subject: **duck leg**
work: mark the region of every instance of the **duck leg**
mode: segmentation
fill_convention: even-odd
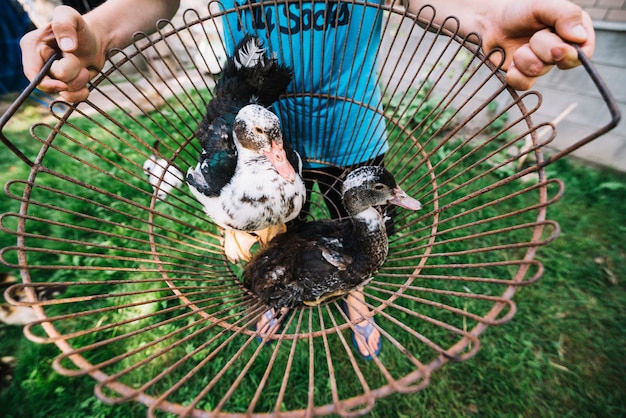
[[[321,296],[319,299],[311,301],[303,301],[304,304],[308,306],[312,306],[313,307],[318,305],[327,300],[347,294],[346,293],[346,291],[342,289],[343,290],[338,290]]]
[[[269,227],[262,230],[256,231],[255,232],[261,245],[265,247],[276,235],[286,232],[287,229],[285,224],[274,225]]]
[[[250,233],[242,231],[230,229],[226,229],[224,232],[224,251],[227,257],[232,263],[236,263],[241,260],[248,261],[252,258],[250,248],[257,242],[258,238]]]
[[[248,261],[252,258],[251,247],[258,241],[261,245],[265,246],[277,235],[286,231],[286,224],[280,224],[250,233],[243,231],[230,229],[226,229],[224,233],[224,251],[229,260],[234,264],[241,260]]]

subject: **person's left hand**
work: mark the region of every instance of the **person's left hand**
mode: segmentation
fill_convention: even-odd
[[[554,66],[564,70],[580,65],[576,49],[570,43],[579,44],[584,54],[588,57],[592,56],[595,46],[595,34],[589,15],[578,6],[568,1],[560,0],[532,0],[530,1],[510,1],[500,3],[502,7],[496,8],[489,17],[490,24],[486,25],[483,35],[483,49],[488,52],[496,47],[503,48],[506,56],[503,69],[507,71],[506,78],[508,84],[518,90],[526,90],[531,88],[538,77],[545,74]]]

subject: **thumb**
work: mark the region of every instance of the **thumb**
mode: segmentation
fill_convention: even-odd
[[[541,24],[553,29],[555,33],[563,42],[561,45],[554,45],[551,49],[551,53],[559,68],[572,68],[579,64],[577,54],[573,47],[566,43],[572,43],[580,45],[585,56],[590,57],[593,55],[595,44],[595,34],[590,16],[577,5],[569,1],[551,0],[534,0],[535,12],[535,17]]]
[[[537,6],[535,13],[539,21],[549,27],[554,28],[555,32],[563,39],[573,43],[582,44],[588,41],[589,33],[586,27],[585,12],[577,5],[571,2],[567,2],[550,0],[540,0],[535,3]]]
[[[51,27],[58,46],[62,52],[73,52],[77,49],[78,45],[77,33],[84,24],[82,16],[73,8],[66,6],[60,6],[55,9],[52,21],[51,22]]]
[[[557,21],[555,27],[556,33],[564,39],[573,43],[582,44],[586,42],[588,38],[587,32],[580,19],[567,22],[561,22]]]

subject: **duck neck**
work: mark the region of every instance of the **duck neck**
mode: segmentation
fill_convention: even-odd
[[[384,222],[382,216],[377,209],[370,207],[352,216],[352,220],[357,240],[362,245],[362,252],[365,257],[368,257],[372,264],[380,266],[387,256],[388,250],[388,241]]]

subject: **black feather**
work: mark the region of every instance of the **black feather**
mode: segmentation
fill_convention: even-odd
[[[228,57],[222,76],[215,89],[216,96],[227,96],[242,101],[241,106],[250,103],[252,98],[256,98],[256,103],[266,107],[272,105],[286,90],[292,78],[292,70],[288,67],[279,63],[275,58],[269,57],[267,53],[251,67],[240,67],[233,57],[237,57],[240,51],[246,48],[246,46],[252,43],[264,50],[260,40],[248,33],[237,46],[232,57]]]
[[[207,196],[218,196],[221,190],[229,181],[232,177],[235,171],[237,163],[237,151],[232,138],[232,123],[218,117],[214,119],[212,124],[208,125],[200,125],[198,132],[198,136],[201,141],[202,151],[200,155],[200,169],[203,179],[196,180],[190,175],[186,176],[188,184]]]

